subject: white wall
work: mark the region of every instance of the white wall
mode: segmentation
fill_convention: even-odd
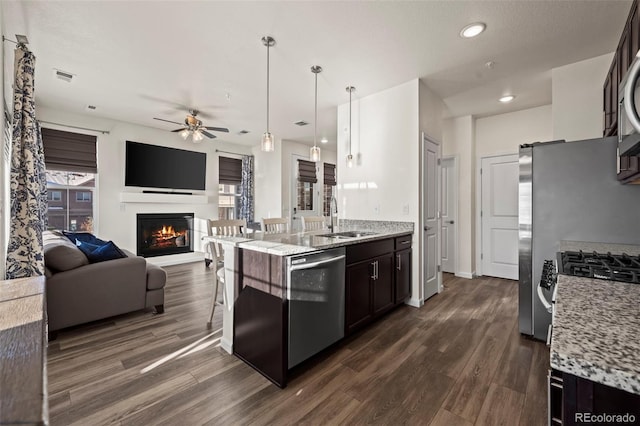
[[[564,139],[568,141],[602,137],[603,127],[603,84],[612,61],[614,53],[611,53],[561,67],[552,69],[552,105],[553,127],[553,139]]]
[[[476,143],[476,153],[478,158],[503,154],[513,154],[518,153],[520,144],[549,141],[553,139],[552,118],[552,105],[546,105],[539,107],[477,119],[475,127]]]
[[[255,201],[254,220],[258,222],[263,218],[278,217],[282,214],[282,141],[276,139],[274,152],[262,152],[259,144],[251,149],[255,159],[255,173],[254,196]]]
[[[194,224],[195,238],[194,250],[203,251],[200,237],[206,234],[205,219],[218,217],[218,154],[214,152],[216,148],[251,155],[250,147],[214,142],[204,141],[200,144],[185,142],[175,134],[157,129],[123,122],[63,112],[47,108],[39,107],[37,113],[38,119],[67,125],[107,130],[111,133],[105,135],[96,133],[98,138],[97,147],[98,174],[97,183],[97,194],[94,206],[96,233],[102,238],[112,240],[121,247],[136,253],[136,233],[135,222],[137,213],[147,213],[194,212],[196,219]],[[206,193],[209,197],[209,204],[136,203],[120,203],[120,192],[140,192],[140,188],[125,188],[124,183],[125,140],[190,150],[207,153],[207,166]],[[63,130],[78,131],[64,126],[45,125]],[[185,255],[175,255],[176,262]]]
[[[338,107],[338,200],[339,217],[349,219],[402,221],[415,222],[416,230],[413,237],[412,270],[412,304],[419,305],[422,295],[422,288],[419,272],[420,259],[418,230],[420,201],[419,182],[420,175],[419,102],[419,83],[417,79],[363,98],[354,97],[352,111],[352,153],[357,160],[354,168],[346,168],[344,160],[348,152],[349,103],[343,104]]]

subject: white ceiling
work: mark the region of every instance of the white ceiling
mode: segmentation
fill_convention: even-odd
[[[279,138],[313,143],[314,79],[309,67],[320,64],[324,70],[318,78],[318,138],[327,137],[335,150],[336,130],[336,106],[348,102],[347,84],[357,87],[356,98],[366,96],[419,77],[443,99],[449,109],[448,116],[497,114],[551,103],[551,68],[614,51],[632,1],[420,1],[416,2],[272,1],[249,2],[189,1],[5,1],[1,2],[6,37],[25,33],[36,56],[36,94],[37,104],[73,112],[110,118],[168,130],[177,126],[152,120],[157,117],[183,122],[183,107],[196,107],[211,116],[203,121],[205,125],[230,127],[231,134],[218,134],[221,140],[250,145],[257,144],[266,126],[266,51],[260,37],[271,34],[278,44],[271,49],[271,131]],[[474,39],[463,39],[458,35],[462,27],[476,20],[487,23],[487,31]],[[53,78],[55,68],[77,75],[72,84]],[[496,101],[505,92],[517,95],[515,102],[504,105]],[[292,124],[299,119],[312,123],[304,128]],[[86,111],[87,104],[98,106],[95,112]],[[492,70],[485,67],[487,61],[496,62]],[[237,133],[244,128],[252,133],[242,136]]]

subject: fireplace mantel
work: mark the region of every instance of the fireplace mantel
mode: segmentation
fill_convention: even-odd
[[[120,202],[125,203],[151,203],[162,204],[169,203],[192,204],[210,204],[210,197],[206,195],[165,194],[145,193],[137,192],[120,192]]]

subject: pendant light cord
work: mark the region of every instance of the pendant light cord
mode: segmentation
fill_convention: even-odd
[[[316,147],[317,133],[317,80],[318,74],[316,71],[315,76],[315,112],[314,131],[314,147]]]
[[[349,86],[349,94],[350,98],[349,103],[349,155],[352,155],[352,95],[353,87]]]
[[[270,46],[268,41],[267,43],[267,133],[269,133],[269,98],[270,100],[269,93],[269,71],[270,67],[269,62],[269,54]]]

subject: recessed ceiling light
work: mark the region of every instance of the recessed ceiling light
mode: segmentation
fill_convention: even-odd
[[[477,22],[468,25],[463,28],[460,33],[460,36],[464,38],[472,38],[477,36],[483,32],[486,28],[486,24],[481,22]]]
[[[499,97],[499,101],[503,103],[507,103],[512,101],[516,98],[515,97],[514,95],[506,95],[500,98]]]
[[[326,138],[322,138],[320,142],[324,144],[328,143],[328,139]]]

